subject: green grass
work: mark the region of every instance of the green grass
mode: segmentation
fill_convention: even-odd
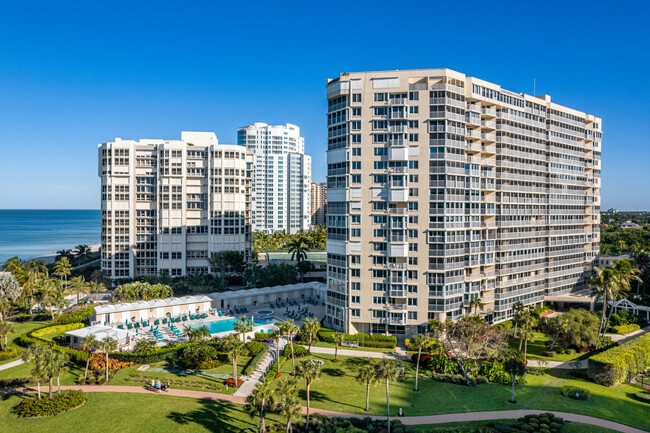
[[[31,331],[35,329],[43,327],[49,324],[49,321],[27,321],[23,322],[12,322],[14,326],[15,332],[8,334],[8,346],[13,347],[19,348],[18,341],[18,337]],[[16,360],[18,357],[4,361],[0,361],[0,365]],[[4,344],[4,341],[1,342]]]
[[[517,406],[508,403],[511,387],[499,384],[486,384],[470,387],[421,379],[419,383],[420,391],[416,393],[412,391],[414,384],[414,363],[404,362],[407,377],[391,384],[391,412],[397,414],[402,407],[406,416],[429,415],[483,411],[522,409],[533,409],[577,413],[610,420],[644,429],[650,429],[650,419],[647,415],[647,405],[628,397],[639,389],[630,385],[609,388],[579,379],[562,370],[550,370],[551,375],[527,377],[529,383],[517,386],[516,392]],[[332,363],[333,356],[314,354],[312,358],[324,360],[322,380],[311,385],[311,399],[313,407],[345,412],[364,413],[365,397],[365,387],[353,379],[359,366],[370,361],[364,358],[340,357],[340,363]],[[372,414],[383,414],[385,410],[385,386],[380,384],[371,387],[370,404]],[[560,395],[562,385],[573,385],[588,389],[592,394],[592,400],[586,401],[573,400]],[[284,364],[281,370],[285,375],[291,371],[291,362]],[[305,404],[304,382],[299,382],[301,390],[300,396]]]
[[[514,424],[514,420],[502,419],[500,420],[465,422],[446,423],[411,426],[416,432],[427,433],[435,433],[440,430],[463,427],[470,428],[488,427],[490,423],[495,422],[505,424]],[[618,431],[588,424],[570,422],[563,425],[562,433],[615,433]]]
[[[115,393],[88,393],[86,405],[72,411],[52,417],[29,419],[19,419],[10,412],[23,398],[17,395],[0,399],[0,419],[2,419],[2,431],[17,433],[29,433],[38,431],[40,433],[74,433],[84,430],[102,432],[180,432],[217,432],[232,433],[250,430],[257,432],[258,418],[251,419],[244,411],[244,406],[207,400],[160,395]],[[272,414],[267,421],[276,422],[280,419]]]
[[[60,385],[76,385],[76,380],[79,376],[84,374],[84,368],[77,365],[77,364],[69,362],[64,368],[60,376]],[[4,370],[0,371],[0,380],[6,379],[25,378],[31,377],[31,371],[33,367],[33,363],[26,363]],[[54,383],[56,383],[56,379],[55,377]]]
[[[527,359],[531,360],[535,360],[559,362],[567,362],[575,360],[580,360],[587,359],[595,353],[576,353],[572,355],[566,354],[558,354],[554,357],[543,356],[542,353],[547,350],[546,347],[546,343],[553,340],[550,339],[544,334],[540,332],[535,332],[535,341],[529,341],[528,344]],[[511,337],[509,340],[509,344],[511,348],[519,349],[520,339]],[[556,344],[554,351],[561,350],[560,346]]]
[[[360,347],[356,348],[352,347],[342,347],[343,350],[347,350],[364,351],[373,352],[394,353],[395,349],[386,348],[364,347]],[[312,345],[312,347],[335,348],[335,344],[320,341]],[[305,345],[304,347],[306,348],[309,346]]]

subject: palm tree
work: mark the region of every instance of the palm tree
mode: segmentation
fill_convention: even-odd
[[[190,327],[186,327],[183,332],[185,337],[190,341],[197,341],[195,329]]]
[[[33,367],[31,372],[33,380],[37,381],[37,385],[38,399],[41,400],[40,382],[47,379],[44,360],[48,354],[52,350],[49,346],[34,343],[22,352],[22,359],[26,362],[33,362]]]
[[[72,278],[67,288],[71,294],[75,294],[76,296],[77,304],[79,304],[80,296],[82,294],[87,294],[88,292],[89,286],[84,277],[82,276],[78,276]]]
[[[73,257],[72,253],[70,249],[63,249],[56,252],[56,259],[57,261],[62,259],[63,258],[69,259]]]
[[[97,340],[93,335],[89,335],[82,340],[81,346],[84,351],[88,352],[88,356],[86,365],[85,369],[84,378],[87,378],[87,374],[89,366],[89,362],[91,357],[91,353],[99,346],[99,342]],[[137,343],[136,346],[137,349]]]
[[[596,299],[602,299],[603,303],[603,308],[599,332],[604,335],[605,329],[606,311],[608,307],[608,299],[612,299],[616,290],[617,279],[614,270],[610,268],[606,268],[602,269],[594,266],[595,275],[589,278],[588,282],[588,286],[594,289],[596,293]]]
[[[628,260],[621,259],[614,263],[613,268],[615,275],[616,285],[615,283],[616,289],[612,294],[612,302],[615,302],[626,297],[631,290],[631,280],[642,282],[638,275],[640,271],[634,267]],[[606,321],[604,328],[606,330],[612,315],[614,308],[611,308]]]
[[[307,238],[303,236],[299,236],[296,238],[291,240],[287,246],[289,254],[291,252],[291,260],[295,260],[299,262],[307,260],[307,254],[309,247]]]
[[[483,308],[484,304],[479,296],[472,298],[469,305],[471,310],[471,308],[474,308],[474,314],[477,315],[477,311],[479,308]]]
[[[518,317],[521,311],[524,310],[525,306],[524,305],[521,301],[516,301],[513,306],[514,315],[514,319],[513,321],[515,326],[513,335],[516,339],[517,336],[518,324],[519,324]]]
[[[271,338],[275,342],[276,348],[276,357],[277,363],[276,361],[277,367],[277,375],[280,375],[280,343],[282,339],[282,336],[280,332],[278,332],[273,334]]]
[[[133,353],[140,356],[149,354],[151,352],[156,348],[156,342],[151,340],[142,339],[137,341],[134,347]]]
[[[333,362],[338,362],[337,355],[339,346],[342,345],[342,344],[345,339],[345,335],[337,332],[333,334],[332,338],[334,342],[335,346],[335,356],[333,360]]]
[[[60,278],[61,282],[61,291],[67,284],[67,278],[71,273],[72,267],[68,258],[67,257],[63,257],[57,261],[54,265],[54,274]]]
[[[301,407],[300,403],[298,399],[295,395],[281,395],[276,404],[276,411],[285,419],[286,427],[286,433],[292,432],[292,423],[300,418],[301,412]]]
[[[270,382],[262,382],[257,384],[251,394],[247,396],[246,401],[248,405],[246,408],[249,413],[251,418],[254,418],[257,414],[260,418],[258,432],[261,433],[265,433],[266,430],[265,425],[265,407],[273,405],[273,400],[275,392],[275,389]]]
[[[362,365],[359,369],[355,378],[357,382],[366,385],[366,405],[365,410],[366,412],[370,411],[369,404],[369,396],[370,386],[378,381],[378,377],[376,375],[376,368],[373,362],[367,362]]]
[[[518,320],[520,329],[520,340],[519,351],[523,350],[522,349],[522,344],[526,341],[534,336],[533,328],[537,325],[537,321],[535,317],[531,312],[531,311],[526,309],[520,312],[518,316]],[[523,333],[526,332],[526,335]]]
[[[98,284],[102,284],[105,286],[109,286],[112,282],[111,278],[108,275],[107,271],[103,269],[99,269],[94,270],[91,275],[91,281],[92,281]]]
[[[68,360],[68,356],[64,353],[50,349],[46,354],[42,360],[45,373],[49,381],[49,398],[51,399],[53,395],[53,379],[56,375],[60,395],[60,384],[59,377],[61,372]]]
[[[241,336],[242,342],[246,342],[246,333],[251,332],[254,326],[253,321],[245,316],[241,316],[237,321],[237,322],[233,324],[233,329],[238,332]]]
[[[76,251],[77,249],[76,255],[77,259],[82,258],[86,256],[91,250],[91,249],[88,245],[84,244],[80,244],[75,247]]]
[[[13,273],[11,274],[15,275],[23,268],[24,262],[22,262],[17,256],[9,258],[4,264],[3,267],[3,271]]]
[[[511,358],[504,363],[504,368],[507,373],[511,374],[512,378],[512,390],[510,403],[516,403],[515,396],[515,385],[517,376],[523,376],[526,371],[525,365],[517,359]]]
[[[101,351],[105,353],[106,369],[106,382],[108,382],[109,362],[109,353],[115,351],[117,348],[117,340],[110,338],[106,338],[99,343],[99,347]]]
[[[389,382],[396,380],[399,376],[399,372],[396,361],[392,359],[381,359],[375,366],[375,374],[378,379],[382,379],[386,381],[387,414],[387,429],[388,433],[390,433],[390,406],[389,401],[390,397],[389,390]]]
[[[561,333],[567,332],[570,328],[569,322],[565,315],[560,315],[552,319],[547,322],[547,327],[551,329],[548,329],[556,334],[549,348],[550,351],[552,351]]]
[[[306,318],[303,322],[302,328],[304,333],[308,334],[309,338],[309,352],[311,352],[311,349],[313,338],[318,332],[320,328],[320,323],[316,320],[312,318]]]
[[[418,354],[416,365],[416,369],[415,384],[414,391],[418,391],[418,387],[419,369],[421,354],[422,350],[428,346],[430,342],[429,338],[423,334],[416,334],[410,341],[411,346],[417,348]]]
[[[237,337],[233,334],[229,334],[224,340],[224,344],[223,346],[231,360],[233,367],[233,372],[234,386],[238,388],[237,371],[237,362],[238,358],[244,354],[246,350],[243,342]]]
[[[15,330],[14,326],[12,322],[4,321],[0,321],[0,335],[2,335],[4,342],[3,350],[7,352],[8,345],[7,336]]]
[[[533,328],[529,326],[524,326],[522,325],[520,329],[520,337],[524,342],[524,363],[527,364],[527,347],[528,341],[535,341],[535,332]]]
[[[293,336],[300,330],[298,326],[294,323],[292,319],[287,320],[287,321],[280,323],[276,325],[278,327],[279,331],[282,335],[287,337],[291,350],[292,367],[293,375],[295,375],[295,361],[293,345]]]
[[[312,383],[321,379],[321,370],[320,365],[308,360],[301,362],[298,366],[296,373],[297,377],[305,380],[306,384],[306,400],[307,404],[306,415],[306,423],[305,425],[307,429],[309,425],[310,397],[310,388]]]

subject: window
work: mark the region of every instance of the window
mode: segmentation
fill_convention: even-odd
[[[360,318],[360,309],[350,309],[351,315],[351,317],[356,318]]]
[[[386,116],[387,114],[387,108],[389,107],[373,107],[373,112],[374,116]]]
[[[373,182],[376,183],[386,183],[387,181],[387,176],[384,174],[380,175],[373,175]]]
[[[354,184],[360,184],[361,182],[361,175],[352,175],[352,180],[350,181]]]
[[[361,161],[353,161],[352,164],[352,169],[355,170],[361,170]]]
[[[352,102],[357,103],[363,102],[362,101],[362,95],[357,93],[356,94],[352,94]]]
[[[350,124],[350,129],[353,130],[360,130],[361,128],[361,121],[351,121]]]
[[[419,203],[417,202],[408,202],[408,207],[409,211],[417,211]]]
[[[361,156],[361,148],[352,148],[352,156]]]
[[[360,290],[360,282],[352,282],[351,285],[351,290],[355,290],[356,291]]]
[[[360,269],[350,269],[351,275],[351,277],[360,277]]]
[[[417,298],[407,298],[407,302],[408,306],[417,306]]]
[[[409,163],[409,169],[418,169],[419,167],[419,161],[415,160],[410,160]],[[415,176],[417,176],[416,174]]]
[[[408,127],[411,128],[418,128],[419,122],[416,120],[409,120],[408,123]]]
[[[419,93],[417,92],[412,91],[410,92],[409,93],[409,100],[414,101],[420,100],[419,99]]]
[[[418,142],[419,140],[419,134],[415,133],[409,133],[408,137],[408,141],[411,142]]]
[[[415,285],[408,285],[407,288],[407,292],[410,293],[417,293],[417,286]]]
[[[374,96],[374,101],[378,102],[382,102],[387,100],[387,93],[375,93]]]
[[[387,161],[374,161],[374,169],[377,170],[383,170],[387,169],[388,166]]]
[[[351,143],[356,144],[361,143],[361,134],[351,134]]]
[[[383,147],[375,147],[374,150],[374,155],[377,156],[386,156],[387,154],[387,148]]]
[[[419,114],[419,107],[417,106],[409,106],[409,113],[412,114]]]
[[[408,271],[407,272],[407,278],[409,279],[413,279],[417,280],[418,276],[418,271],[414,270],[410,270]]]
[[[409,197],[417,197],[418,195],[418,188],[409,188]]]
[[[418,244],[416,243],[409,243],[409,252],[417,252],[418,250]]]
[[[417,311],[409,311],[408,314],[408,319],[411,320],[417,320]]]
[[[380,296],[373,296],[373,304],[378,305],[382,305],[386,303],[386,297]]]
[[[352,116],[357,117],[361,116],[362,112],[360,107],[353,107],[352,110]]]
[[[384,292],[386,289],[386,284],[384,283],[373,283],[373,291]]]
[[[354,237],[360,237],[360,229],[356,228],[358,229],[351,229],[351,236]]]
[[[360,215],[351,215],[351,223],[354,224],[360,224]]]
[[[350,258],[350,263],[353,264],[360,264],[361,262],[361,256],[357,255],[351,255]]]
[[[356,295],[352,295],[354,296],[351,296],[351,304],[360,304],[360,296]]]

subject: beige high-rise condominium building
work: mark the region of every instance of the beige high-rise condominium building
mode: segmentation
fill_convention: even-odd
[[[327,217],[328,289],[326,325],[349,332],[390,333],[409,336],[430,319],[456,319],[476,311],[494,323],[512,317],[514,304],[539,305],[548,296],[581,291],[599,249],[601,118],[553,103],[548,95],[537,97],[505,90],[498,85],[446,69],[356,73],[345,73],[327,83],[328,115],[328,210]],[[471,303],[474,298],[481,298],[483,307]]]
[[[113,279],[154,275],[166,269],[172,277],[197,272],[210,272],[208,259],[215,252],[226,250],[242,251],[246,260],[250,260],[251,232],[250,209],[251,172],[252,156],[244,147],[236,145],[219,145],[215,133],[203,132],[182,132],[181,140],[117,140],[99,145],[99,175],[101,179],[102,196],[101,203],[102,250],[101,267]]]
[[[317,183],[313,182],[311,184],[311,223],[314,225],[322,225],[326,224],[327,204],[327,186],[326,182]]]

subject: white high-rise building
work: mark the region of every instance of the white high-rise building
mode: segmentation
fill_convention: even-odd
[[[304,138],[300,136],[300,127],[290,124],[270,126],[264,123],[257,122],[238,129],[238,145],[245,145],[253,154],[253,180],[252,197],[253,201],[252,214],[253,230],[269,233],[284,230],[290,233],[295,233],[301,229],[307,230],[311,222],[311,157],[304,154]]]
[[[144,139],[138,141],[117,139],[99,145],[99,173],[102,191],[101,204],[101,266],[111,278],[131,278],[157,274],[163,269],[173,276],[210,271],[208,259],[215,252],[227,250],[241,251],[248,262],[251,256],[250,200],[252,156],[244,147],[235,145],[220,145],[215,134],[210,132],[182,132],[181,140]]]

